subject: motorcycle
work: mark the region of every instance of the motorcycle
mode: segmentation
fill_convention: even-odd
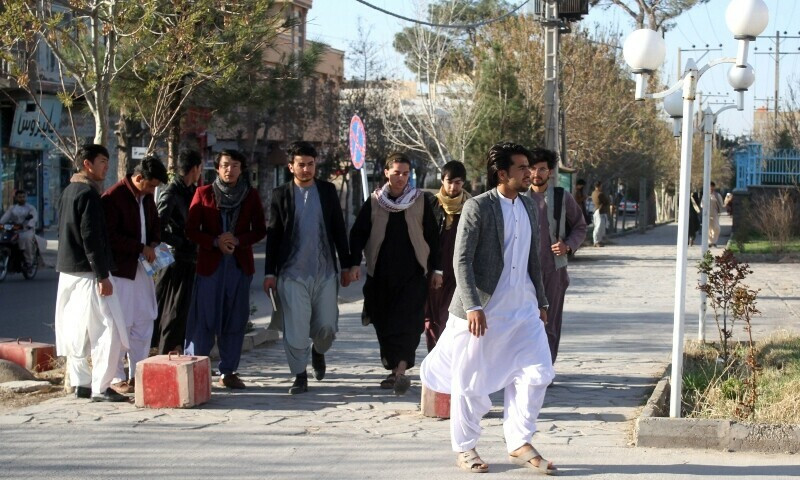
[[[26,265],[23,251],[18,247],[17,242],[20,233],[23,229],[23,225],[8,223],[0,226],[0,282],[4,281],[8,273],[22,273],[23,277],[27,280],[33,279],[36,275],[38,270],[38,261],[34,261],[32,265]],[[39,259],[39,248],[35,241],[35,254],[34,258]]]

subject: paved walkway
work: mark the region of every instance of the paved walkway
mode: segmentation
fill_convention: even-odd
[[[418,413],[419,387],[414,368],[415,385],[405,397],[396,397],[377,388],[385,373],[379,364],[373,328],[360,326],[360,301],[341,303],[340,335],[329,358],[329,372],[324,382],[311,381],[309,394],[291,397],[286,393],[291,383],[280,342],[244,354],[241,371],[249,388],[239,393],[215,388],[210,404],[192,410],[147,410],[119,404],[95,404],[63,397],[39,405],[0,414],[0,478],[243,478],[343,479],[348,478],[449,479],[467,475],[454,467],[454,455],[449,448],[448,422],[423,417]],[[555,386],[549,389],[534,444],[562,468],[562,476],[601,478],[684,478],[688,477],[787,478],[800,474],[797,456],[686,450],[643,449],[631,446],[632,424],[653,384],[667,363],[671,347],[675,225],[618,238],[608,247],[582,249],[570,267],[572,283],[567,297],[563,338]],[[796,283],[799,265],[757,264],[750,286],[762,289],[757,336],[782,328],[800,330]],[[527,478],[536,473],[509,465],[502,439],[502,396],[496,396],[494,409],[488,415],[479,449],[498,478]],[[696,337],[698,299],[692,286],[688,287],[687,337]],[[358,298],[357,286],[341,291],[344,300]],[[699,247],[692,248],[690,266],[699,258]],[[690,268],[690,285],[696,282],[694,270]],[[424,340],[417,355],[424,357]],[[717,335],[710,324],[707,335]]]

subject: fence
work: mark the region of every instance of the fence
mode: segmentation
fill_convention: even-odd
[[[745,190],[751,186],[778,186],[795,185],[800,183],[800,151],[794,150],[778,150],[766,155],[763,151],[762,145],[758,143],[750,143],[734,153],[736,169],[736,190]]]

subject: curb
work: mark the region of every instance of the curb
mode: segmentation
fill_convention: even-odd
[[[636,447],[717,449],[732,451],[747,451],[767,453],[800,453],[800,425],[787,424],[783,425],[744,423],[732,420],[697,419],[693,418],[668,418],[668,405],[670,389],[670,375],[671,364],[668,364],[636,423],[634,435]]]
[[[243,340],[242,351],[243,352],[249,351],[258,346],[277,341],[280,337],[280,333],[275,330],[268,330],[267,328],[259,327],[246,333]],[[214,359],[219,359],[219,355],[216,343],[209,354],[209,358]]]

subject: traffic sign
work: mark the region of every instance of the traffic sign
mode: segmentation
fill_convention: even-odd
[[[351,119],[349,131],[349,147],[352,163],[356,169],[361,169],[363,166],[365,161],[366,145],[366,138],[364,126],[359,116],[355,115]]]

